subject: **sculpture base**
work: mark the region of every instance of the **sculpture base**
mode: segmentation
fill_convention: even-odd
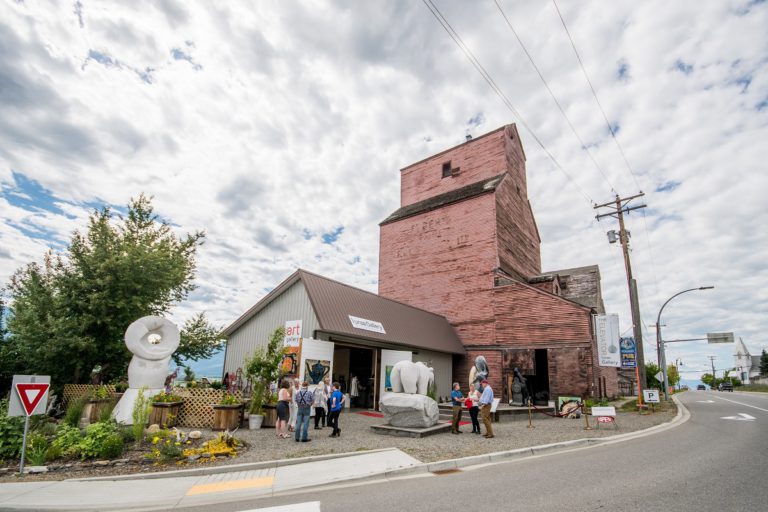
[[[380,403],[380,410],[384,415],[385,420],[390,425],[395,427],[416,428],[424,428],[431,427],[436,424],[439,418],[439,411],[437,403],[432,399],[424,395],[403,393],[384,393],[381,398]]]
[[[112,411],[112,417],[119,423],[125,425],[133,425],[133,409],[140,390],[135,388],[127,388],[122,397]],[[160,393],[164,389],[160,388],[161,389],[145,389],[144,393],[145,399]]]
[[[373,425],[370,427],[376,434],[387,435],[402,437],[421,438],[437,434],[446,433],[450,432],[451,428],[451,424],[442,422],[429,427],[418,428],[398,427],[390,425]]]

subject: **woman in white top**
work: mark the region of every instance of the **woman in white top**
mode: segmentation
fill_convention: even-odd
[[[470,416],[472,421],[473,428],[472,433],[480,434],[480,426],[478,418],[479,408],[480,392],[476,390],[474,384],[470,384],[469,389],[468,399],[471,403],[470,407],[468,407]]]
[[[298,412],[298,407],[295,402],[294,397],[300,389],[300,383],[298,378],[292,380],[293,381],[291,389],[290,414],[289,424],[289,428],[292,433],[295,429],[295,425]]]

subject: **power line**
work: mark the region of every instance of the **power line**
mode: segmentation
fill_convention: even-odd
[[[540,70],[503,9],[497,0],[493,0],[503,18],[514,35],[525,54],[552,98],[557,107],[580,144],[582,149],[585,150],[590,159],[603,178],[609,186],[614,194],[618,194],[613,185],[600,165],[599,165],[591,151],[579,135],[575,127],[568,116],[547,82]]]
[[[441,25],[446,32],[462,51],[478,72],[502,101],[507,108],[513,113],[555,165],[568,179],[591,205],[595,203],[583,189],[563,167],[546,147],[529,125],[478,60],[433,2],[432,0],[421,0]]]
[[[625,154],[616,136],[615,131],[610,123],[604,110],[601,104],[591,81],[583,64],[582,60],[558,6],[556,0],[552,0],[563,27],[567,35],[580,67],[589,86],[593,96],[603,117],[611,135],[622,157],[624,162],[632,177],[635,184],[640,191],[642,188],[638,182],[635,174],[627,159]]]

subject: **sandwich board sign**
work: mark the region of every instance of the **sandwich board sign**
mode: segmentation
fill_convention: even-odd
[[[14,375],[12,383],[12,388],[10,396],[8,416],[25,416],[25,421],[21,456],[20,463],[20,473],[24,473],[24,465],[28,431],[29,427],[29,416],[37,414],[45,414],[47,405],[48,391],[50,387],[50,376]]]

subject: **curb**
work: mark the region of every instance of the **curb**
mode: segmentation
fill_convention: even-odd
[[[97,477],[67,479],[64,481],[77,481],[81,482],[96,481],[141,480],[169,478],[204,476],[241,471],[247,471],[283,467],[312,462],[357,456],[355,455],[387,452],[398,448],[384,448],[380,449],[339,453],[269,461],[224,465],[168,471],[160,471],[148,473],[143,473]]]

